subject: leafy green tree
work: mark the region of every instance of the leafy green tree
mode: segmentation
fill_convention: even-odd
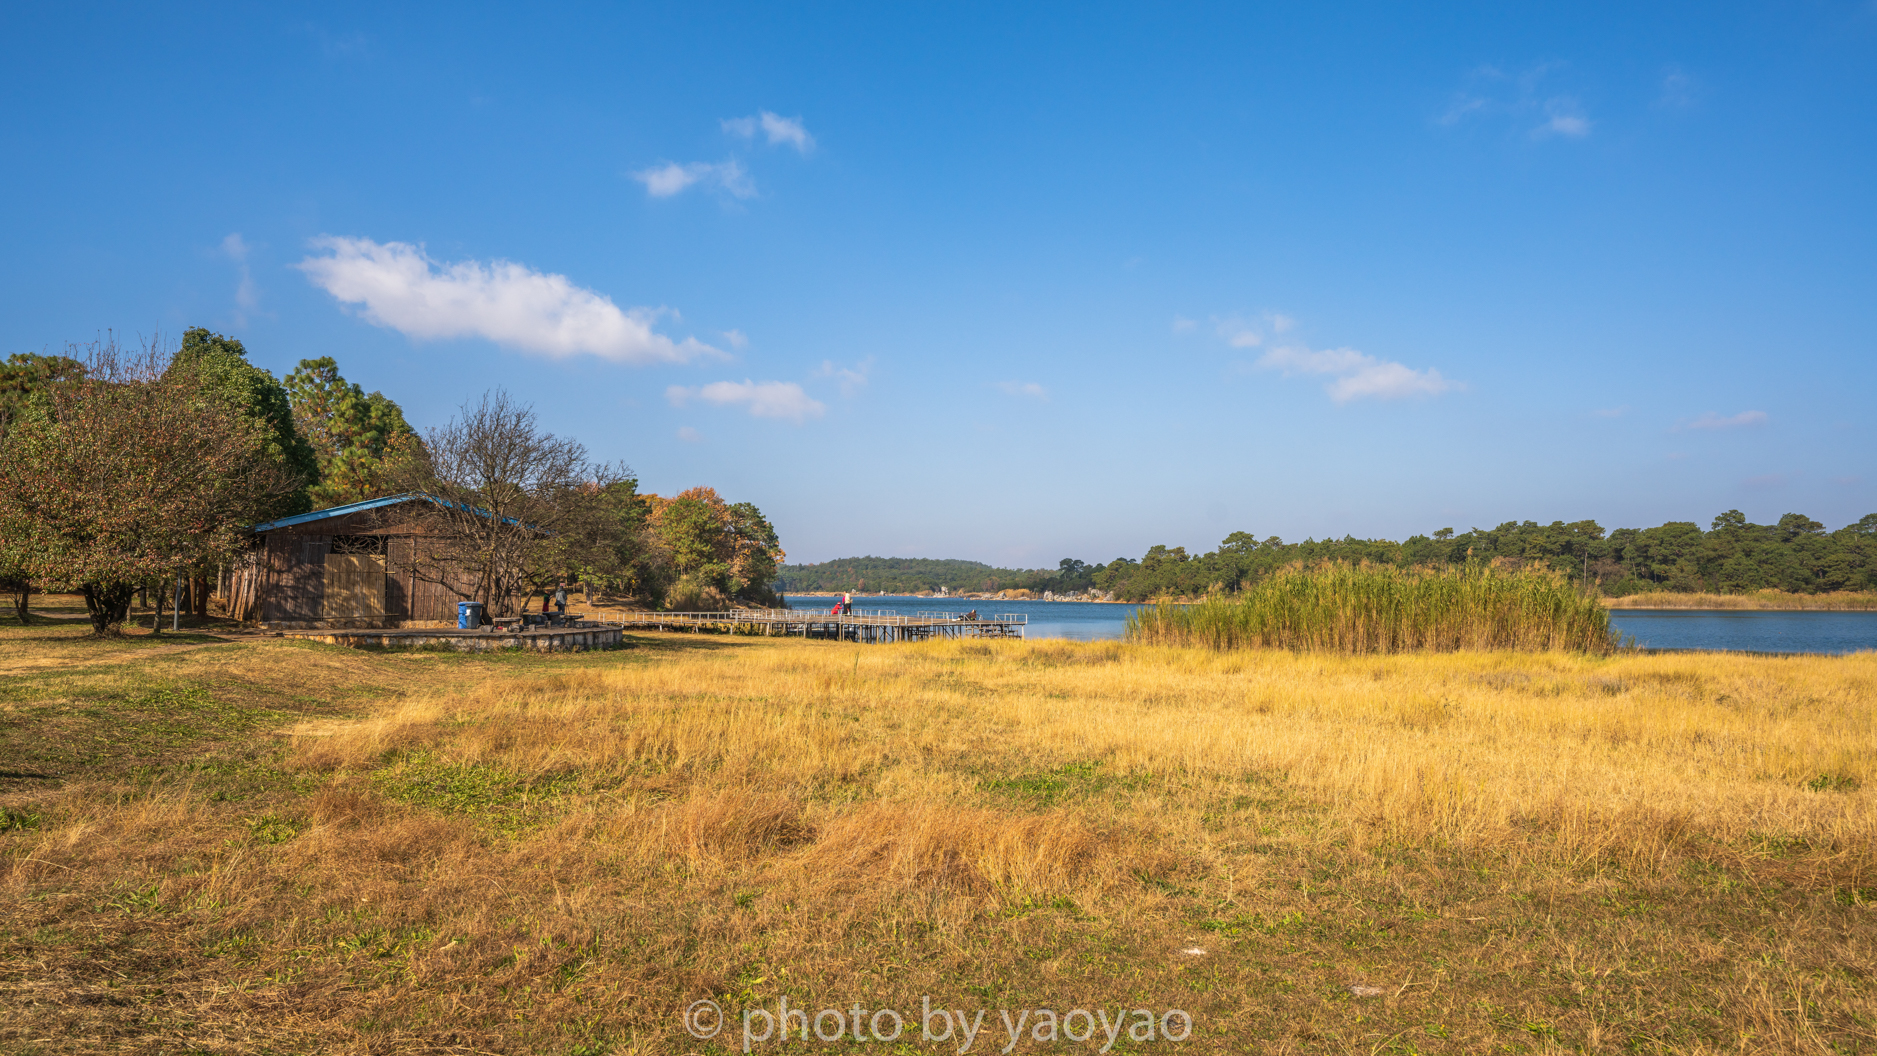
[[[22,569],[32,580],[74,585],[84,597],[97,635],[118,633],[137,583],[182,573],[237,552],[254,520],[275,509],[303,483],[284,469],[267,422],[201,358],[176,362],[154,349],[129,354],[102,342],[85,354],[83,376],[40,390],[0,440],[0,562]]]
[[[670,574],[663,592],[668,605],[682,598],[681,607],[719,607],[736,599],[770,605],[776,602],[771,586],[784,556],[775,530],[752,503],[727,504],[711,487],[696,487],[668,499],[650,495],[649,528]]]
[[[382,496],[392,485],[392,462],[417,455],[418,440],[396,403],[378,392],[366,393],[357,384],[345,382],[333,357],[302,360],[286,380],[294,420],[307,439],[316,458],[320,480],[309,493],[315,508],[325,508]]]
[[[23,413],[34,394],[52,385],[80,380],[84,375],[85,369],[82,363],[68,356],[25,353],[9,355],[0,365],[0,434],[4,434],[8,422]]]
[[[84,364],[68,356],[25,353],[10,355],[0,365],[0,440],[4,439],[10,424],[25,413],[30,403],[49,387],[82,379],[85,373]],[[30,621],[29,605],[32,583],[20,557],[8,558],[10,547],[0,540],[0,589],[12,594],[16,617],[22,625]]]
[[[296,427],[288,393],[271,372],[250,363],[243,343],[199,327],[187,330],[167,369],[187,373],[187,383],[213,394],[220,406],[232,407],[261,427],[265,437],[263,455],[275,463],[287,479],[299,481],[301,485],[279,498],[274,507],[257,512],[262,519],[305,512],[313,509],[307,490],[318,481],[319,469],[314,453]]]

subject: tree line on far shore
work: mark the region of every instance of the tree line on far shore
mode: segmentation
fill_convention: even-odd
[[[1073,593],[1097,590],[1127,601],[1238,592],[1289,566],[1327,561],[1409,567],[1448,567],[1474,561],[1550,569],[1612,597],[1656,591],[1734,594],[1768,589],[1807,594],[1841,591],[1877,592],[1877,513],[1834,530],[1804,515],[1789,512],[1772,525],[1755,525],[1733,509],[1714,518],[1706,531],[1693,522],[1670,522],[1654,528],[1607,531],[1594,521],[1512,522],[1457,534],[1450,528],[1400,541],[1346,537],[1297,543],[1235,531],[1211,552],[1190,555],[1184,547],[1153,546],[1140,559],[1118,558],[1102,566],[1064,558],[1055,569],[1012,570],[972,562],[856,557],[781,569],[780,588],[790,590],[877,590],[910,593],[946,587],[954,591],[1028,590]]]
[[[775,602],[770,584],[784,555],[773,527],[753,504],[727,502],[705,486],[669,498],[641,493],[629,467],[594,461],[580,442],[543,431],[532,410],[495,389],[444,426],[418,434],[392,399],[345,381],[332,357],[304,360],[284,380],[249,362],[242,343],[196,327],[172,350],[153,342],[134,350],[107,339],[57,355],[15,354],[0,362],[0,588],[12,592],[18,619],[27,620],[29,591],[71,590],[83,594],[98,633],[116,633],[136,592],[182,581],[192,610],[207,616],[211,581],[251,546],[250,526],[277,518],[389,495],[419,493],[445,500],[418,507],[435,543],[424,550],[439,579],[502,612],[520,596],[558,582],[576,582],[634,603],[692,608]]]

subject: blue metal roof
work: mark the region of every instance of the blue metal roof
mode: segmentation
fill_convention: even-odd
[[[484,517],[493,516],[489,512],[478,507],[464,506],[424,493],[405,493],[291,516],[256,525],[251,530],[258,533],[356,513],[416,501],[426,501],[449,507],[460,508]],[[526,525],[511,517],[503,517],[503,524],[519,524],[533,531],[551,534],[533,525]]]
[[[253,531],[262,532],[365,511],[420,500],[438,501],[432,497],[418,493],[407,493],[401,495],[385,497],[286,517],[253,526]]]

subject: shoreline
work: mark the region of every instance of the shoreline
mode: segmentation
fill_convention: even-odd
[[[1698,593],[1680,594],[1652,592],[1620,597],[1604,597],[1600,599],[1605,608],[1614,611],[1697,611],[1720,612],[1758,611],[1877,612],[1877,594],[1838,592],[1815,595],[1797,595],[1768,592],[1734,595]],[[1021,601],[1040,604],[1067,603],[1082,604],[1153,605],[1157,601],[1130,602],[1119,599],[1001,598],[995,595],[969,594],[933,595],[848,592],[858,601],[864,598],[897,598],[936,601]],[[843,591],[789,591],[784,596],[799,598],[839,598]],[[1198,599],[1172,599],[1175,604],[1194,604]]]
[[[1602,599],[1604,606],[1612,610],[1667,611],[1817,611],[1840,612],[1877,611],[1877,594],[1842,592],[1808,595],[1763,591],[1747,594],[1676,593],[1654,592]]]

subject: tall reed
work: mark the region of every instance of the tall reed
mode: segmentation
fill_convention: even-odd
[[[1137,610],[1128,622],[1128,636],[1135,641],[1221,649],[1268,648],[1360,654],[1472,649],[1557,650],[1605,654],[1618,647],[1605,609],[1596,597],[1580,591],[1558,574],[1534,570],[1511,570],[1485,565],[1406,569],[1386,565],[1326,563],[1313,566],[1291,565],[1235,596],[1213,596],[1195,604],[1162,603]]]

